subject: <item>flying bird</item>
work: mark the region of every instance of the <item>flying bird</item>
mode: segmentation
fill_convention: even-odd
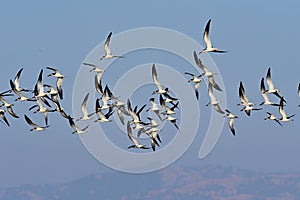
[[[271,79],[271,69],[269,66],[266,77],[266,81],[268,86],[268,90],[266,90],[266,93],[271,93],[275,95],[279,98],[282,99],[282,97],[283,96],[279,95],[280,90],[279,92],[279,89],[276,89],[274,85],[272,80]],[[283,98],[284,102],[286,101]]]
[[[188,72],[186,72],[184,73],[193,77],[187,81],[189,82],[193,82],[194,84],[194,89],[197,101],[199,98],[199,92],[198,90],[200,86],[200,83],[204,80],[200,78],[202,75],[203,74],[198,75],[198,76]]]
[[[128,120],[127,125],[127,134],[129,138],[133,143],[133,145],[129,146],[128,145],[128,149],[133,148],[144,149],[148,149],[150,148],[145,145],[139,144],[139,143],[136,138],[132,135],[132,130],[130,126],[130,122]]]
[[[209,82],[208,87],[208,92],[210,99],[210,101],[206,106],[212,105],[216,111],[222,114],[225,114],[223,110],[221,109],[219,105],[220,103],[220,101],[216,99],[216,98],[213,93],[212,86]]]
[[[254,110],[260,110],[263,108],[254,108],[255,104],[249,101],[248,97],[246,95],[244,87],[242,83],[242,81],[240,81],[239,92],[240,104],[237,105],[244,105],[244,106],[241,110],[241,111],[245,111],[245,113],[249,116],[251,115],[251,111]]]
[[[295,116],[295,114],[294,114],[290,116],[287,116],[283,108],[284,106],[284,98],[282,97],[280,101],[279,112],[282,117],[279,119],[281,122],[289,122],[294,120],[291,118]]]
[[[273,114],[269,112],[265,112],[268,114],[268,117],[264,118],[264,120],[273,120],[279,124],[281,126],[283,125],[281,124],[279,119]]]
[[[4,106],[7,110],[10,115],[15,118],[19,118],[19,116],[14,112],[12,106],[13,108],[14,104],[8,103],[4,97],[2,96],[0,96],[0,100],[3,104],[0,106]]]
[[[114,58],[125,58],[122,56],[112,55],[111,53],[110,46],[109,48],[110,41],[112,34],[112,32],[110,32],[109,35],[108,35],[104,45],[105,54],[104,56],[100,58],[100,60]]]
[[[5,110],[0,109],[0,116],[3,120],[7,126],[11,126],[10,125],[5,115]]]
[[[229,122],[229,126],[231,131],[234,136],[235,136],[234,122],[235,118],[239,118],[238,117],[234,115],[234,114],[227,109],[224,110],[228,113],[223,117],[226,117],[230,119]]]
[[[88,63],[83,63],[83,65],[92,67],[93,68],[89,71],[92,72],[93,71],[97,73],[97,77],[98,81],[100,80],[103,74],[104,70],[100,69],[97,65]]]
[[[206,48],[200,51],[199,53],[210,52],[222,53],[226,53],[228,51],[220,50],[217,48],[213,47],[209,34],[210,25],[211,21],[211,20],[210,18],[208,22],[207,22],[203,36],[204,41],[206,45]]]
[[[155,65],[154,63],[152,66],[152,78],[155,84],[158,89],[152,93],[155,94],[164,94],[168,93],[168,88],[163,89],[161,85],[158,80],[158,77]]]
[[[202,62],[198,57],[197,53],[194,50],[194,58],[195,62],[199,68],[201,68],[203,70],[203,74],[202,72],[201,76],[205,76],[207,77],[209,82],[216,90],[221,91],[222,91],[222,90],[219,85],[215,82],[214,77],[214,75],[217,75],[217,73],[209,71],[209,69],[205,66],[204,66]]]
[[[42,131],[46,130],[49,126],[49,125],[44,126],[40,126],[35,123],[32,122],[30,118],[26,115],[24,115],[26,121],[29,125],[33,127],[33,128],[29,130],[31,131]]]
[[[74,134],[82,134],[86,133],[89,126],[90,125],[88,125],[82,129],[79,128],[75,123],[73,119],[69,114],[67,117],[67,118],[69,122],[70,126],[75,130],[71,133]]]
[[[160,109],[157,103],[156,103],[154,98],[150,98],[149,100],[152,105],[152,107],[151,107],[146,110],[146,112],[149,112],[150,110],[154,112],[161,121],[162,121],[162,119],[160,115]]]
[[[87,93],[81,105],[81,109],[83,116],[78,119],[75,121],[83,120],[81,121],[93,119],[89,116],[86,105],[87,103],[87,101],[89,97],[89,93]]]
[[[264,77],[263,79],[262,77],[260,86],[261,94],[264,100],[260,105],[260,106],[263,105],[267,105],[278,106],[280,105],[270,101],[268,96],[268,92],[267,94],[264,83]]]
[[[53,73],[49,74],[48,77],[51,76],[55,77],[57,78],[56,85],[57,89],[60,99],[63,99],[63,92],[62,87],[63,79],[66,77],[60,73],[57,69],[49,67],[45,67],[48,69],[53,71]]]

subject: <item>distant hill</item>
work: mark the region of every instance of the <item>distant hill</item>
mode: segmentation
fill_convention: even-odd
[[[285,200],[295,200],[300,198],[300,174],[284,174],[276,173],[268,174],[223,167],[209,166],[204,167],[182,168],[174,167],[170,167],[155,173],[139,174],[114,173],[99,175],[93,175],[74,181],[62,184],[40,185],[28,185],[4,189],[0,189],[0,200],[110,200],[114,199],[131,200],[137,199],[150,200],[156,199],[159,200],[175,200],[180,199],[197,200],[201,199],[206,200]]]

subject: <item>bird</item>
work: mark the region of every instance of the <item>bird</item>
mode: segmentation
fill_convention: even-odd
[[[0,110],[0,116],[3,120],[7,126],[11,126],[10,125],[5,115],[5,110],[1,109]]]
[[[112,32],[110,32],[109,35],[108,35],[104,45],[105,55],[99,59],[101,60],[105,59],[118,58],[125,58],[122,56],[112,55],[111,52],[109,45],[112,34]]]
[[[129,120],[127,123],[127,134],[129,138],[133,143],[133,145],[129,146],[128,145],[128,149],[134,148],[141,149],[148,149],[150,148],[145,145],[139,144],[139,143],[136,138],[132,135],[132,131]]]
[[[142,125],[143,123],[140,118],[140,114],[145,107],[146,105],[145,103],[139,110],[138,112],[137,109],[132,110],[131,103],[129,99],[127,101],[127,106],[130,116],[131,114],[132,120],[131,119],[130,123],[134,123],[135,124],[135,128],[133,129],[140,130],[141,128],[141,132],[144,128]],[[137,108],[136,106],[135,108]]]
[[[213,47],[209,34],[210,25],[211,21],[211,20],[210,18],[208,22],[207,22],[203,36],[204,41],[206,45],[205,49],[202,50],[198,53],[211,52],[221,53],[225,53],[228,51],[220,50],[217,48]]]
[[[263,79],[262,77],[260,86],[261,94],[264,100],[260,105],[260,106],[263,105],[267,105],[278,106],[280,105],[270,101],[267,93],[266,92],[266,91],[264,83],[264,77]]]
[[[128,111],[127,112],[125,105],[126,107],[126,103],[122,102],[119,98],[120,97],[115,97],[112,93],[109,88],[107,88],[107,92],[109,97],[113,102],[111,105],[117,109],[117,114],[119,119],[123,126],[124,124],[125,126],[125,119],[123,115],[131,116],[130,115]]]
[[[199,101],[199,92],[198,90],[200,86],[200,83],[204,80],[200,78],[202,75],[203,74],[198,75],[198,76],[188,72],[186,72],[184,73],[193,77],[187,81],[189,82],[193,82],[194,84],[194,89],[197,101],[198,99]]]
[[[53,103],[54,103],[56,107],[56,111],[59,111],[61,108],[60,101],[59,103],[58,96],[58,91],[54,89],[54,87],[50,85],[46,84],[44,84],[44,87],[48,87],[50,90],[46,92],[51,95],[51,99]]]
[[[273,120],[279,124],[281,126],[283,125],[281,124],[279,119],[273,114],[269,112],[265,112],[268,114],[268,117],[264,118],[264,120]]]
[[[171,107],[169,107],[164,103],[166,103],[163,98],[162,95],[160,95],[159,100],[161,107],[165,110],[160,114],[167,115],[176,114],[175,109],[176,108],[178,108],[178,103],[180,102],[178,102],[170,108]]]
[[[156,68],[154,63],[152,66],[152,78],[155,84],[158,89],[153,92],[152,94],[164,94],[168,93],[168,88],[163,89],[161,85],[158,80]]]
[[[63,79],[66,77],[60,73],[57,69],[50,67],[45,67],[48,69],[53,71],[53,73],[49,74],[48,77],[51,76],[55,77],[57,78],[56,85],[57,89],[60,99],[63,99],[63,92],[62,87]]]
[[[281,116],[281,119],[280,117],[279,121],[284,122],[289,122],[294,120],[291,118],[295,116],[295,114],[294,114],[290,116],[287,116],[283,108],[284,106],[284,98],[282,97],[280,101],[279,112]]]
[[[103,112],[102,111],[101,107],[99,103],[99,99],[96,99],[96,107],[95,105],[96,109],[95,107],[96,112],[94,112],[98,115],[98,119],[93,122],[110,122],[111,120],[109,118],[114,112],[111,106],[106,114],[101,113]]]
[[[44,91],[44,85],[42,84],[43,70],[42,68],[41,70],[38,77],[37,83],[35,85],[33,93],[34,93],[34,97],[40,97],[43,102],[49,107],[51,107],[47,100],[46,101],[45,97],[48,98],[48,93]]]
[[[175,123],[177,123],[177,119],[176,118],[171,115],[173,114],[168,114],[166,118],[164,119],[163,120],[163,121],[166,120],[171,122],[176,128],[176,129],[180,130],[177,124]]]
[[[234,114],[227,109],[224,110],[228,113],[223,117],[226,117],[230,119],[229,122],[229,126],[231,131],[234,136],[235,136],[234,122],[235,118],[239,118],[238,117],[234,115]]]
[[[35,123],[33,123],[31,119],[25,114],[24,113],[24,117],[26,121],[29,125],[33,127],[33,128],[29,130],[31,131],[43,131],[47,129],[47,128],[51,126],[48,125],[44,126],[40,126]]]
[[[93,71],[97,73],[97,77],[98,81],[100,80],[103,74],[104,70],[100,69],[97,65],[88,63],[83,63],[83,65],[89,66],[93,68],[89,71],[92,72]]]
[[[81,110],[83,115],[81,115],[83,116],[79,118],[75,121],[83,120],[81,121],[88,120],[92,119],[89,115],[87,111],[87,106],[86,108],[87,101],[89,97],[89,93],[87,93],[81,105]]]
[[[15,86],[12,80],[10,80],[10,84],[11,88],[12,91],[19,96],[19,97],[14,100],[17,101],[33,101],[32,99],[24,96],[21,92],[22,91],[18,91]]]
[[[151,107],[146,110],[146,112],[149,112],[150,110],[154,112],[161,121],[162,121],[162,119],[160,115],[160,109],[157,103],[156,103],[154,98],[150,98],[149,100],[152,105],[152,107]]]
[[[245,112],[249,117],[251,114],[251,110],[260,110],[263,108],[254,108],[255,104],[249,101],[248,97],[246,95],[245,90],[243,86],[242,81],[240,81],[239,92],[240,103],[237,105],[244,105],[244,106],[241,110],[241,111],[245,111]]]
[[[27,92],[31,92],[31,90],[22,88],[20,87],[20,83],[19,81],[21,74],[23,70],[23,68],[21,68],[17,73],[15,77],[13,82],[15,86],[15,89],[20,92],[22,91]],[[9,90],[5,92],[3,93],[10,92],[13,90]]]
[[[201,76],[205,76],[207,77],[209,82],[216,90],[221,91],[222,91],[222,90],[219,85],[215,82],[214,77],[214,75],[217,75],[217,73],[209,71],[209,69],[205,66],[204,66],[202,62],[198,57],[197,53],[194,50],[194,57],[195,63],[196,63],[198,67],[204,71],[201,75]]]
[[[219,103],[220,105],[220,101],[216,99],[216,98],[213,93],[212,86],[209,82],[208,87],[208,92],[210,99],[210,101],[206,106],[212,105],[216,111],[222,114],[225,114],[225,112],[221,109]]]
[[[32,107],[29,108],[29,110],[31,110],[36,107],[37,107],[39,108],[35,111],[33,112],[35,113],[40,112],[38,113],[42,113],[44,114],[45,124],[48,125],[48,113],[50,112],[54,112],[54,110],[49,110],[48,108],[44,107],[41,101],[40,102],[40,97],[34,97],[36,98],[36,102],[37,104],[32,106]]]
[[[12,106],[13,108],[14,104],[8,103],[4,97],[2,96],[0,96],[0,100],[3,104],[0,106],[4,106],[7,110],[10,115],[15,118],[19,118],[19,116],[14,112]]]
[[[283,96],[279,95],[279,91],[280,93],[279,89],[276,89],[274,85],[272,80],[271,79],[271,69],[269,66],[266,77],[266,81],[268,86],[268,90],[266,90],[266,93],[271,93],[275,95],[276,96],[281,99],[282,97]],[[283,98],[284,102],[286,101]]]
[[[82,129],[79,128],[75,123],[73,119],[69,114],[67,117],[67,118],[69,122],[70,126],[75,130],[71,133],[74,134],[82,134],[86,133],[89,126],[89,125],[86,126]]]

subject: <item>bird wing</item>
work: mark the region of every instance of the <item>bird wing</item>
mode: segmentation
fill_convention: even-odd
[[[194,58],[195,62],[199,68],[200,68],[205,72],[209,72],[208,68],[204,66],[201,60],[199,59],[197,54],[195,50],[194,53]]]
[[[89,97],[89,93],[87,93],[81,105],[81,110],[83,114],[83,116],[88,116],[88,114],[86,106],[87,101]]]
[[[20,76],[23,70],[23,68],[21,68],[16,75],[14,81],[15,86],[17,90],[20,90],[20,86],[19,81]]]
[[[279,111],[283,119],[286,119],[287,117],[285,112],[283,108],[284,104],[283,98],[281,98],[279,107]]]
[[[275,88],[273,83],[271,79],[271,74],[270,67],[267,72],[266,81],[269,88],[269,90],[274,90]]]
[[[130,122],[128,120],[127,125],[127,132],[129,139],[133,142],[135,146],[138,146],[139,144],[135,137],[132,135],[132,131],[130,126]]]
[[[108,35],[104,45],[104,50],[105,48],[106,55],[111,55],[111,53],[109,45],[112,34],[112,32],[110,32],[109,35]]]
[[[15,118],[19,118],[19,117],[13,110],[11,106],[7,108],[8,113]]]
[[[209,36],[209,32],[211,20],[210,18],[208,22],[207,22],[203,36],[204,41],[206,45],[206,48],[212,48],[212,44]]]
[[[153,64],[152,67],[152,77],[155,84],[159,90],[162,90],[162,88],[159,82],[158,81],[157,76],[157,72],[155,66],[155,64]]]
[[[24,116],[26,121],[29,125],[37,128],[38,127],[39,127],[37,124],[33,123],[29,117],[25,114]]]
[[[60,99],[63,99],[63,89],[62,88],[63,78],[57,78],[56,85],[57,89]]]
[[[222,111],[219,105],[220,104],[214,104],[214,107],[216,111],[222,114],[225,114],[224,111]]]
[[[231,131],[234,136],[235,134],[235,130],[233,126],[234,124],[234,118],[231,118],[229,121],[229,126]]]
[[[219,85],[215,82],[215,80],[213,76],[209,76],[208,79],[208,80],[210,83],[216,90],[221,91],[222,91],[222,90]]]

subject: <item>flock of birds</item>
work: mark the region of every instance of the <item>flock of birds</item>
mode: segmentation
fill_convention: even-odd
[[[34,103],[29,109],[29,111],[35,109],[32,113],[39,113],[43,114],[44,120],[44,125],[39,125],[32,121],[28,115],[24,114],[25,121],[32,127],[29,131],[44,131],[50,126],[48,123],[48,114],[56,112],[66,119],[73,130],[73,134],[82,134],[87,132],[89,125],[81,128],[77,125],[77,121],[92,121],[98,123],[102,123],[111,122],[111,116],[116,112],[119,119],[122,125],[126,126],[128,137],[132,143],[128,148],[147,149],[151,148],[154,152],[158,146],[159,148],[162,141],[160,135],[160,124],[164,121],[169,121],[180,132],[180,128],[177,124],[177,116],[179,108],[179,100],[170,93],[170,89],[162,86],[159,81],[155,64],[152,65],[152,78],[157,90],[153,91],[152,96],[149,100],[151,105],[145,111],[154,113],[156,117],[147,117],[147,121],[141,119],[141,114],[147,106],[147,103],[140,107],[132,105],[129,98],[126,102],[122,102],[119,97],[113,94],[107,83],[104,88],[102,82],[102,76],[105,71],[94,64],[88,63],[83,63],[83,66],[91,67],[90,72],[96,73],[94,81],[95,89],[100,96],[96,98],[95,105],[95,109],[92,113],[88,113],[87,104],[89,93],[84,96],[81,106],[82,116],[77,119],[66,113],[62,106],[63,92],[62,84],[65,76],[60,73],[57,69],[50,67],[45,68],[53,72],[46,76],[57,79],[55,86],[43,82],[43,77],[44,69],[41,69],[36,83],[32,89],[25,89],[20,86],[20,78],[23,68],[19,70],[14,79],[10,81],[10,89],[0,93],[0,100],[2,103],[0,111],[1,122],[8,126],[11,126],[6,116],[6,111],[14,118],[21,118],[13,110],[14,104],[9,102],[7,98],[17,95],[16,101],[24,101]],[[211,20],[209,20],[206,25],[203,37],[206,47],[198,53],[193,52],[195,63],[204,73],[196,74],[185,72],[191,78],[187,81],[193,84],[193,88],[195,92],[195,98],[199,100],[199,90],[200,84],[206,77],[208,81],[207,89],[210,102],[205,106],[213,106],[216,112],[229,119],[229,126],[233,135],[235,135],[234,120],[238,117],[227,109],[223,110],[220,106],[220,102],[215,95],[215,91],[222,92],[222,90],[213,77],[218,74],[211,71],[202,62],[197,55],[206,52],[224,53],[228,52],[214,48],[210,39],[209,32]],[[271,78],[271,69],[269,68],[267,72],[266,77],[261,79],[260,87],[262,96],[264,100],[259,106],[269,106],[278,107],[281,118],[270,112],[267,112],[268,116],[264,120],[273,120],[281,126],[283,122],[289,122],[293,120],[293,115],[287,116],[284,109],[286,105],[286,101],[280,93],[279,89],[275,88],[274,84]],[[241,110],[245,112],[247,116],[251,116],[251,111],[255,111],[262,110],[262,107],[258,107],[248,99],[242,81],[239,86],[239,95],[240,101],[239,106],[243,106]],[[110,31],[104,45],[105,54],[99,60],[115,58],[125,58],[122,56],[112,54],[109,46],[112,35]],[[142,134],[148,136],[151,147],[140,143],[139,139]],[[270,101],[269,95],[273,95],[277,97],[279,102],[274,102]],[[298,94],[300,98],[300,82],[298,88]],[[265,78],[268,88],[265,87]]]

